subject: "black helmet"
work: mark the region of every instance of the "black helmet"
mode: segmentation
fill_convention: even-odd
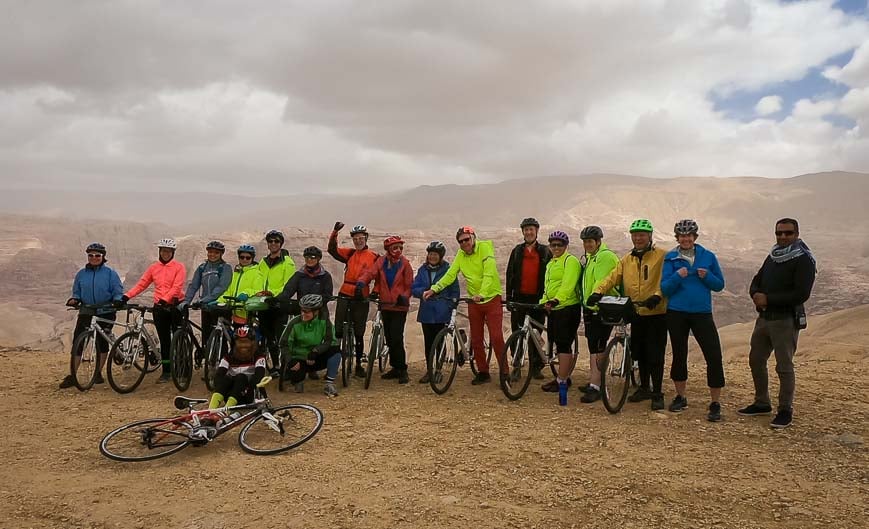
[[[674,231],[675,235],[698,234],[699,230],[699,227],[695,220],[689,219],[683,219],[676,223],[674,227]]]
[[[206,244],[206,250],[210,250],[211,249],[219,251],[222,253],[225,251],[225,246],[221,241],[213,240]]]
[[[270,239],[278,239],[281,245],[283,245],[285,241],[284,235],[280,230],[272,229],[266,233],[264,238],[267,242]]]
[[[437,241],[431,241],[428,245],[426,249],[427,252],[437,252],[442,259],[444,257],[446,250],[444,243],[436,240]]]
[[[585,227],[582,231],[581,230],[580,239],[585,240],[587,239],[602,240],[604,235],[602,230],[600,227],[593,225]]]
[[[86,248],[86,253],[99,253],[104,256],[106,255],[106,247],[102,244],[98,242],[91,242]]]
[[[312,256],[322,260],[322,251],[318,247],[314,246],[308,246],[303,251],[303,257]]]
[[[316,294],[309,294],[302,296],[299,301],[299,305],[301,309],[308,310],[316,310],[321,308],[323,304],[323,296]]]
[[[533,217],[529,217],[522,220],[520,224],[520,228],[523,229],[527,226],[534,226],[539,229],[540,225],[538,221],[534,218]]]

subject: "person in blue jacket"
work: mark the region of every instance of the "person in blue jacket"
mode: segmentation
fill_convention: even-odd
[[[223,259],[225,251],[225,245],[221,241],[213,240],[206,243],[206,260],[197,267],[191,280],[186,289],[184,301],[178,306],[183,312],[191,302],[208,307],[216,305],[217,300],[229,287],[233,274],[233,267]],[[201,312],[202,340],[203,345],[206,343],[218,321],[218,315],[215,311],[206,309]],[[197,366],[201,365],[202,359],[197,357]],[[194,302],[198,293],[199,299]]]
[[[707,384],[710,390],[711,402],[708,409],[707,419],[713,423],[721,420],[720,394],[725,382],[720,341],[712,313],[711,293],[721,291],[724,287],[724,277],[714,253],[697,244],[699,229],[695,220],[685,219],[675,223],[674,230],[678,246],[665,255],[660,289],[668,299],[667,314],[667,325],[673,352],[673,358],[670,375],[674,383],[677,394],[669,407],[670,412],[681,412],[689,406],[686,398],[688,341],[689,332],[693,334],[700,347],[707,365]]]
[[[106,265],[106,247],[97,241],[88,245],[86,249],[87,263],[75,276],[71,296],[65,304],[70,307],[78,307],[83,304],[88,305],[100,305],[120,301],[124,293],[122,283],[116,271]],[[109,344],[98,333],[95,346],[98,356],[98,370],[95,376],[95,384],[100,384],[104,382],[101,372],[104,365],[109,348]],[[78,335],[90,326],[92,316],[88,314],[78,314],[73,335],[73,344]],[[116,320],[116,310],[112,305],[96,309],[96,314],[101,318],[112,321]],[[75,386],[75,379],[69,373],[63,380],[59,387],[63,389]],[[100,322],[99,324],[107,334],[111,332],[112,324]],[[81,350],[73,350],[70,354],[80,360],[82,354]]]
[[[426,249],[427,253],[426,263],[420,267],[412,284],[412,296],[420,299],[417,321],[421,324],[424,337],[424,351],[427,363],[436,336],[450,322],[453,305],[452,299],[458,299],[460,295],[459,284],[455,282],[440,292],[438,296],[423,301],[423,293],[428,290],[445,274],[449,267],[449,262],[444,259],[446,248],[442,241],[431,241]],[[429,382],[428,370],[418,382],[424,384]]]

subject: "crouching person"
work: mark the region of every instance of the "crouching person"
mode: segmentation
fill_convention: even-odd
[[[222,358],[219,364],[215,378],[215,390],[211,397],[209,407],[212,409],[252,403],[254,398],[254,389],[266,374],[266,366],[265,351],[259,352],[257,348],[257,342],[253,330],[247,325],[235,329],[234,342],[230,352]]]
[[[282,358],[284,358],[285,366],[282,376],[293,384],[296,392],[304,392],[304,380],[307,373],[326,369],[324,393],[331,397],[338,395],[335,383],[341,361],[341,354],[334,333],[334,328],[330,321],[321,317],[320,310],[323,304],[323,297],[317,294],[309,294],[302,297],[299,301],[301,316],[290,321],[280,341]]]

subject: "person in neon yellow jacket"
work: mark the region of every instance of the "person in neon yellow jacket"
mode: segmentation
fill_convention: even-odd
[[[559,367],[556,381],[559,393],[559,404],[566,405],[568,382],[569,377],[574,368],[576,359],[572,351],[581,318],[581,304],[576,292],[580,277],[581,267],[578,259],[568,251],[570,241],[568,234],[560,230],[556,230],[549,235],[549,247],[552,253],[552,259],[547,263],[544,282],[544,293],[540,301],[548,315],[548,335],[551,343],[554,343],[559,357]]]
[[[255,246],[248,244],[242,244],[237,251],[239,263],[235,268],[229,287],[218,300],[218,303],[228,303],[227,297],[233,297],[242,302],[261,291],[263,286],[263,278],[254,259],[256,254]],[[247,324],[247,312],[242,309],[234,309],[232,319],[235,324],[242,325]]]
[[[478,372],[472,384],[476,385],[490,382],[491,378],[483,342],[483,324],[488,328],[490,341],[498,361],[500,373],[503,378],[506,374],[504,359],[504,341],[502,323],[503,318],[502,291],[494,254],[494,246],[491,241],[477,240],[475,230],[469,226],[462,226],[455,235],[460,249],[444,276],[429,289],[423,293],[423,299],[427,299],[440,292],[456,281],[459,272],[464,276],[468,295],[475,300],[468,307],[468,316],[470,324],[471,344]]]
[[[296,266],[288,251],[283,248],[285,240],[283,233],[275,229],[266,232],[265,239],[268,246],[268,255],[264,256],[258,264],[258,268],[264,282],[259,295],[272,297],[276,296],[282,292],[286,284],[296,272]],[[265,345],[270,356],[274,367],[271,376],[278,376],[280,372],[280,361],[279,338],[287,324],[289,314],[275,306],[267,310],[259,312],[259,327],[265,341]],[[311,372],[312,376],[317,377],[316,373]]]

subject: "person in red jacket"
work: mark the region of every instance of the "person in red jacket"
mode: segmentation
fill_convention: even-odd
[[[140,294],[153,283],[154,287],[153,300],[155,308],[153,312],[154,324],[159,337],[162,360],[162,374],[157,383],[169,382],[171,373],[170,356],[171,335],[182,323],[181,313],[177,310],[177,305],[185,299],[185,290],[186,270],[183,264],[173,259],[178,244],[172,239],[165,238],[160,240],[157,244],[159,250],[158,261],[150,265],[138,282],[126,293],[122,296],[121,301],[126,302]]]
[[[406,384],[409,380],[407,372],[406,353],[404,345],[404,332],[413,280],[413,269],[407,258],[402,255],[404,242],[400,237],[395,235],[386,237],[383,244],[387,254],[379,257],[372,266],[365,269],[359,277],[356,287],[358,289],[364,288],[371,280],[375,280],[375,290],[378,294],[382,304],[382,320],[386,342],[389,352],[391,369],[382,375],[382,379],[398,379],[399,384]]]

